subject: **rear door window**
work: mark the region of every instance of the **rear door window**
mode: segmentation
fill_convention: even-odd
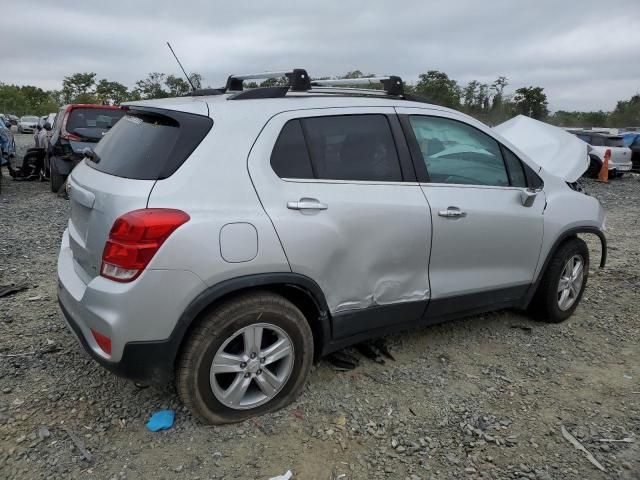
[[[130,110],[100,141],[94,149],[97,158],[93,161],[87,159],[87,163],[94,168],[105,173],[126,178],[145,180],[153,180],[167,178],[177,170],[204,138],[213,125],[213,121],[208,117],[180,112],[156,111],[148,108],[147,110]]]
[[[363,115],[354,115],[315,117],[301,119],[301,123],[310,154],[311,160],[316,178],[333,180],[374,181],[399,182],[403,179],[397,151],[389,122],[386,116],[381,114],[367,114]]]
[[[309,179],[314,178],[310,159],[301,126],[299,120],[292,120],[286,123],[278,138],[271,156],[271,166],[275,173],[281,178]]]

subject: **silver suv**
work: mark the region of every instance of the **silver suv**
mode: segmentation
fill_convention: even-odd
[[[174,378],[181,398],[196,416],[208,423],[234,422],[288,405],[301,391],[314,359],[351,344],[399,330],[506,307],[534,310],[543,321],[558,322],[567,319],[577,307],[588,280],[589,252],[579,233],[597,234],[602,243],[601,267],[605,262],[604,212],[599,202],[543,168],[499,134],[465,114],[422,102],[404,92],[399,77],[381,78],[381,89],[351,89],[326,86],[329,82],[310,82],[305,70],[285,71],[289,85],[242,90],[242,82],[257,75],[231,76],[225,88],[194,93],[189,97],[136,102],[126,106],[126,114],[74,170],[67,181],[72,210],[58,260],[59,301],[69,326],[93,358],[116,374],[143,382],[160,384]]]

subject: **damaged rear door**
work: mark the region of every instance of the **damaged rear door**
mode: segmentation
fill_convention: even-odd
[[[407,145],[393,108],[342,108],[288,112],[274,116],[263,130],[249,156],[249,172],[265,209],[274,224],[293,272],[310,277],[322,288],[333,317],[333,337],[346,337],[356,332],[419,320],[429,299],[428,262],[431,240],[430,210],[413,171]]]

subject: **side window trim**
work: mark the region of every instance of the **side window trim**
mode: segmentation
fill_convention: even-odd
[[[406,114],[399,114],[398,117],[406,142],[409,148],[410,155],[418,183],[429,183],[430,181],[429,176],[420,151],[419,146],[412,127],[411,126],[409,120],[410,115]]]
[[[520,163],[522,167],[524,173],[526,185],[525,188],[529,187],[529,178],[526,172],[525,168],[524,163],[518,156],[505,146],[502,143],[498,142],[508,178],[510,187],[519,188],[523,187],[514,186],[513,174],[506,159],[505,151],[507,151],[517,159]]]
[[[390,126],[400,165],[402,178],[402,182],[417,182],[417,176],[411,157],[408,144],[402,129],[398,116],[394,114],[386,115],[386,116]]]

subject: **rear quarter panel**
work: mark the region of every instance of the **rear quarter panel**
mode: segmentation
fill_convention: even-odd
[[[256,114],[245,116],[235,114],[233,120],[213,116],[214,124],[211,131],[182,166],[169,178],[157,181],[149,197],[148,208],[177,208],[189,214],[190,220],[171,235],[150,263],[149,269],[174,269],[191,271],[199,277],[208,287],[234,277],[261,273],[290,272],[288,262],[274,228],[263,209],[248,175],[247,160],[249,152],[262,127],[266,121],[256,120]],[[254,226],[258,237],[258,252],[251,260],[233,263],[225,261],[221,254],[220,233],[225,224],[246,223]]]

